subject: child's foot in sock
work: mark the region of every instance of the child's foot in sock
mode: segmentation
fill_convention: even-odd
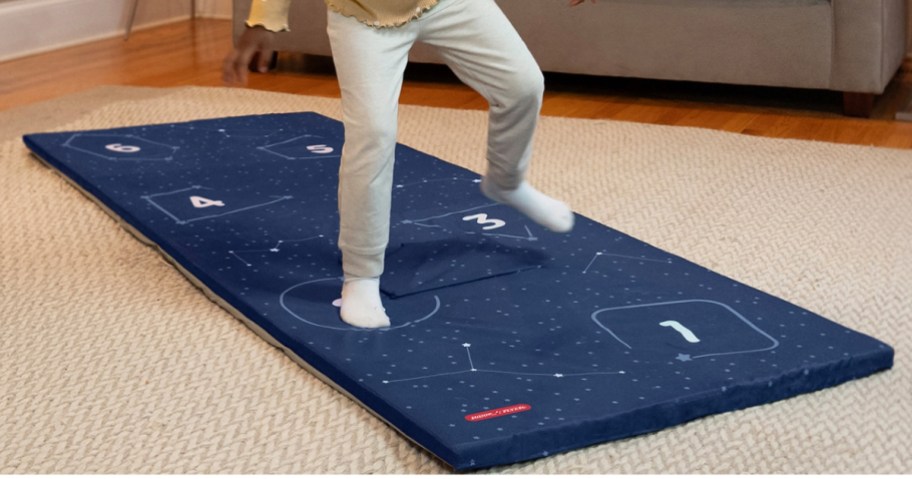
[[[487,198],[513,207],[537,223],[555,232],[564,233],[571,231],[574,224],[574,214],[568,205],[544,194],[537,190],[525,181],[516,190],[502,190],[496,186],[485,177],[481,184],[481,191]]]
[[[347,280],[343,283],[340,315],[343,321],[354,326],[364,328],[378,328],[389,327],[391,323],[382,305],[379,290],[379,279],[368,278],[364,279]]]

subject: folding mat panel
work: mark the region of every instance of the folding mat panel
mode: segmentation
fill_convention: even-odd
[[[401,145],[397,149],[390,242],[382,286],[391,328],[360,330],[340,321],[337,305],[341,284],[336,187],[344,132],[340,122],[312,113],[239,117],[105,130],[27,135],[24,140],[37,157],[61,173],[141,239],[153,245],[211,297],[297,361],[459,471],[521,461],[669,427],[699,417],[774,401],[834,385],[892,367],[893,351],[890,346],[581,216],[571,234],[550,234],[509,208],[491,203],[478,192],[479,175]]]

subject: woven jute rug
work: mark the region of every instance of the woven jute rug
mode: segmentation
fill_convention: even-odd
[[[139,89],[112,87],[0,114],[0,409],[0,473],[437,473],[449,470],[360,407],[296,365],[207,298],[152,249],[141,244],[89,200],[31,157],[18,136],[27,132],[100,128],[233,115],[309,110],[340,118],[339,100],[217,88]],[[655,433],[495,470],[510,473],[912,473],[912,376],[908,352],[912,339],[912,152],[752,137],[698,129],[545,117],[541,122],[530,179],[539,188],[570,203],[579,213],[892,344],[897,351],[895,369],[816,393],[746,410],[714,416]],[[404,106],[401,111],[401,142],[479,172],[484,170],[485,113]]]

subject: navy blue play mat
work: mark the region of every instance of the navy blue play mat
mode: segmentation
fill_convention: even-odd
[[[654,431],[704,416],[770,402],[835,385],[892,367],[894,350],[886,344],[579,215],[570,234],[553,234],[479,194],[479,175],[400,144],[397,148],[390,243],[381,284],[391,328],[366,331],[343,324],[334,303],[342,288],[336,190],[343,131],[341,123],[313,112],[239,117],[92,131],[33,134],[23,138],[32,152],[100,204],[140,238],[151,242],[192,280],[261,335],[456,470],[475,469],[543,457],[563,451]]]

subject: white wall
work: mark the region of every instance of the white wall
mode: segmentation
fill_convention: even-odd
[[[232,17],[232,0],[197,0],[197,16],[208,18],[231,19]]]
[[[2,0],[0,6],[0,61],[6,60],[103,38],[123,35],[129,20],[130,8],[134,0]],[[191,0],[138,0],[134,29],[153,26],[189,18]],[[231,0],[197,0],[197,15],[218,18],[231,18]]]
[[[907,36],[908,40],[907,47],[907,57],[912,59],[912,0],[907,3]]]

